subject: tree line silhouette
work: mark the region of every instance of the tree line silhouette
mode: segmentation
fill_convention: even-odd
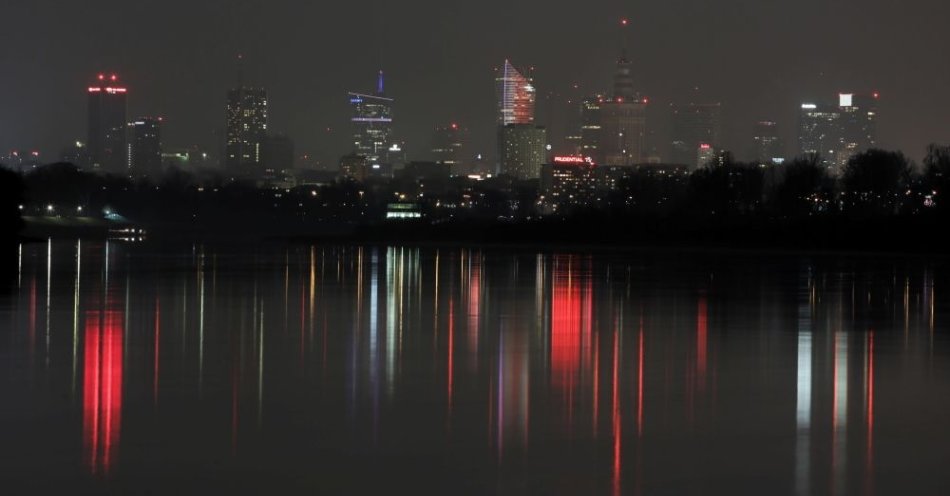
[[[50,164],[22,175],[4,169],[0,174],[0,209],[6,238],[21,229],[20,214],[42,216],[47,205],[55,205],[55,216],[95,216],[111,210],[132,221],[153,227],[188,232],[233,231],[280,236],[341,237],[373,240],[440,239],[504,241],[580,241],[594,243],[727,243],[754,247],[768,238],[773,244],[835,247],[839,245],[888,246],[889,237],[921,236],[947,216],[950,205],[950,147],[931,145],[920,169],[899,152],[874,149],[855,154],[837,177],[831,175],[819,156],[802,156],[778,166],[739,162],[726,153],[690,174],[659,174],[647,167],[631,170],[611,191],[600,191],[584,203],[559,210],[556,216],[545,213],[537,200],[540,194],[538,181],[516,181],[502,176],[479,182],[464,178],[421,178],[398,176],[391,180],[374,179],[361,183],[346,180],[281,189],[263,188],[213,172],[187,172],[172,168],[159,178],[141,179],[94,174],[67,163]],[[426,214],[423,222],[398,224],[383,222],[388,203],[412,200]]]

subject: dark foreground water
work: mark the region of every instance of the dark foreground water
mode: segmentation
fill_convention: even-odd
[[[950,292],[944,260],[834,256],[619,253],[580,254],[532,251],[300,246],[238,249],[204,246],[170,249],[101,242],[56,242],[22,246],[4,261],[0,297],[0,490],[4,494],[645,494],[950,494]]]

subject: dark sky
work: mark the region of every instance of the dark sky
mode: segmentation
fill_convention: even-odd
[[[563,127],[564,99],[576,82],[585,94],[608,88],[618,45],[617,21],[623,16],[631,18],[629,43],[636,66],[636,84],[650,99],[652,124],[662,142],[667,141],[668,103],[693,100],[720,101],[724,104],[725,145],[741,155],[748,149],[754,120],[774,119],[782,126],[789,150],[793,151],[798,104],[804,99],[831,98],[840,90],[881,92],[880,143],[919,159],[927,142],[950,142],[950,69],[946,29],[950,3],[943,0],[676,0],[641,2],[612,0],[342,1],[238,0],[89,1],[5,0],[0,7],[0,64],[0,150],[36,148],[55,155],[64,143],[85,138],[85,91],[88,80],[99,71],[116,71],[130,87],[129,115],[161,115],[166,118],[165,147],[199,144],[213,147],[213,131],[223,127],[225,90],[236,81],[235,55],[245,53],[245,81],[267,87],[271,104],[271,129],[290,133],[301,151],[332,158],[346,152],[346,90],[370,91],[379,66],[388,72],[388,93],[397,99],[396,131],[407,143],[411,158],[426,158],[432,128],[455,120],[469,127],[474,151],[493,152],[493,68],[509,56],[517,65],[533,65],[539,93],[563,95],[540,103],[539,118],[557,132]]]

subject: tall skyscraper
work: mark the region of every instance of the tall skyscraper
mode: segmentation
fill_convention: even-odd
[[[624,52],[618,60],[614,80],[614,93],[612,97],[599,103],[600,124],[598,160],[607,165],[632,165],[642,161],[644,157],[644,144],[646,120],[646,110],[647,100],[640,97],[634,89],[632,74],[632,65]]]
[[[691,104],[673,107],[672,124],[672,143],[671,158],[673,163],[693,166],[697,165],[697,152],[702,144],[707,144],[714,148],[720,148],[721,122],[721,104],[717,103],[707,104]]]
[[[520,180],[539,179],[541,172],[541,166],[545,162],[547,139],[547,133],[544,127],[527,124],[510,124],[500,128],[500,140],[502,144],[501,153],[501,173],[506,174]]]
[[[130,122],[128,126],[129,132],[128,167],[130,173],[139,176],[159,177],[162,172],[162,151],[161,134],[162,118],[142,117]]]
[[[228,92],[225,161],[226,166],[229,170],[245,174],[261,174],[264,156],[264,150],[267,134],[268,103],[266,90],[262,88],[253,88],[240,85]]]
[[[588,157],[592,157],[596,163],[603,163],[604,160],[600,144],[602,131],[601,120],[601,106],[604,102],[604,98],[601,94],[583,100],[580,105],[580,118],[581,122],[580,133],[580,147],[579,152],[581,156]]]
[[[89,165],[93,170],[122,175],[128,174],[127,141],[127,120],[126,116],[127,106],[127,88],[120,85],[116,75],[99,74],[95,82],[88,87],[88,140],[87,145]]]
[[[760,121],[755,124],[753,135],[753,158],[761,164],[771,164],[784,158],[781,141],[778,130],[778,125],[772,121]]]
[[[533,124],[534,120],[536,92],[531,79],[525,76],[512,65],[509,60],[505,60],[503,67],[496,79],[496,88],[498,104],[498,112],[497,121],[500,127],[512,124]]]
[[[451,168],[461,166],[464,156],[465,130],[455,122],[450,125],[436,129],[433,135],[432,146],[432,155],[435,162],[446,165]]]
[[[349,102],[352,108],[351,122],[353,127],[353,153],[366,157],[368,163],[372,165],[387,161],[387,154],[394,143],[392,134],[393,114],[393,107],[394,99],[384,96],[384,79],[383,72],[379,71],[376,92],[372,94],[348,92]]]
[[[877,141],[876,132],[878,94],[860,95],[848,93],[840,94],[836,105],[824,103],[802,103],[801,108],[799,133],[800,151],[804,154],[818,154],[822,162],[832,174],[838,174],[842,172],[848,161],[855,154],[874,147]]]

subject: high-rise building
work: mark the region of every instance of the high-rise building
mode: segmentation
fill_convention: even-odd
[[[496,89],[498,105],[497,123],[501,126],[512,124],[526,125],[534,123],[536,91],[530,78],[525,76],[512,65],[509,60],[505,60],[503,67],[496,79]]]
[[[804,154],[817,154],[832,174],[840,173],[854,154],[872,148],[876,145],[876,130],[878,94],[858,95],[848,93],[839,95],[837,105],[824,103],[802,103],[801,108],[799,133],[800,151]]]
[[[264,159],[264,147],[267,135],[268,105],[266,89],[241,86],[228,91],[225,161],[225,165],[229,170],[240,173],[256,175],[262,173],[261,167]]]
[[[510,124],[500,128],[501,158],[500,162],[501,168],[500,172],[521,180],[540,178],[541,166],[545,161],[547,140],[547,134],[545,127],[528,124]]]
[[[721,133],[721,104],[717,103],[710,104],[691,104],[672,107],[672,141],[671,158],[673,163],[693,166],[696,162],[697,151],[702,143],[718,149],[721,145],[720,137]]]
[[[128,157],[128,169],[133,175],[156,177],[162,174],[162,149],[161,136],[162,118],[143,117],[134,120],[128,124],[129,134]]]
[[[600,146],[602,130],[601,121],[601,106],[604,100],[603,95],[597,95],[583,100],[580,105],[580,116],[581,124],[579,133],[580,139],[579,155],[586,157],[592,157],[596,163],[603,163],[603,158],[602,151]]]
[[[604,165],[632,165],[643,160],[646,119],[646,110],[647,100],[639,96],[634,88],[632,73],[632,63],[627,59],[625,49],[617,62],[614,80],[614,93],[611,98],[599,102],[600,125],[598,158]]]
[[[464,158],[465,129],[456,123],[436,129],[433,135],[432,144],[432,155],[435,162],[442,164],[452,169],[456,169],[461,166]]]
[[[93,170],[122,175],[128,174],[127,144],[127,120],[126,116],[127,106],[127,88],[119,84],[117,75],[99,74],[96,81],[88,87],[88,139],[87,143],[88,157],[88,164]]]
[[[753,159],[762,164],[770,164],[780,162],[784,157],[781,140],[779,134],[778,125],[772,121],[760,121],[755,124],[753,135]]]
[[[376,92],[372,94],[349,92],[348,96],[352,111],[351,121],[353,129],[353,153],[365,157],[369,164],[378,164],[382,162],[388,162],[387,154],[394,144],[392,135],[393,113],[393,106],[394,100],[385,96],[383,72],[379,71]]]

